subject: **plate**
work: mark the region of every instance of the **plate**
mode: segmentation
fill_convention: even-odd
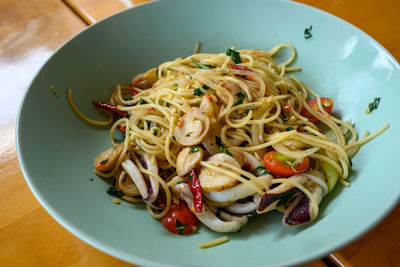
[[[391,115],[397,114],[397,101],[400,97],[400,67],[394,58],[379,44],[360,30],[340,19],[316,9],[295,2],[255,0],[248,2],[239,0],[223,1],[170,0],[149,3],[119,13],[89,27],[58,49],[37,74],[27,89],[20,107],[17,124],[17,143],[19,160],[28,184],[39,201],[58,222],[81,239],[102,251],[129,262],[149,266],[187,265],[200,266],[268,266],[301,264],[332,252],[358,238],[383,219],[398,202],[400,194],[400,181],[398,177],[396,152],[400,150],[399,133],[399,119]],[[197,40],[202,42],[201,52],[223,52],[232,45],[239,49],[256,48],[267,50],[279,43],[291,43],[297,48],[298,56],[294,64],[303,68],[296,76],[321,95],[331,97],[335,103],[334,112],[345,120],[352,119],[359,133],[375,131],[385,123],[390,123],[391,127],[379,137],[364,145],[354,159],[349,188],[338,187],[323,200],[319,216],[314,223],[296,228],[286,228],[281,223],[281,214],[273,213],[251,218],[241,232],[229,234],[230,242],[210,249],[198,249],[196,244],[222,236],[203,227],[196,234],[189,236],[173,235],[164,230],[161,224],[150,216],[143,205],[113,204],[113,197],[106,194],[108,184],[93,174],[92,161],[97,154],[109,147],[108,129],[93,127],[80,120],[67,104],[66,89],[72,89],[74,100],[83,113],[93,118],[101,118],[91,103],[93,99],[106,99],[118,83],[128,83],[133,76],[165,61],[191,54]],[[378,110],[366,115],[364,111],[372,100],[378,96],[382,99]],[[304,39],[304,30],[312,25],[312,38]]]

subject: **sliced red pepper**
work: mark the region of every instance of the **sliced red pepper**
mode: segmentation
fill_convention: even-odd
[[[241,70],[252,71],[252,69],[242,66],[238,65],[231,65],[232,68],[235,69]]]
[[[195,171],[195,169],[191,169],[189,173],[186,177],[187,183],[188,184],[193,196],[193,200],[194,208],[196,213],[201,213],[202,211],[203,198],[202,197],[202,191],[199,180]]]
[[[245,163],[244,166],[248,171],[252,171],[252,165],[249,163]]]
[[[122,117],[124,117],[128,116],[128,113],[124,111],[119,110],[115,105],[110,104],[100,101],[95,100],[91,102],[93,103],[93,104],[102,109],[108,110]]]
[[[105,166],[108,161],[109,160],[104,160],[99,163],[99,164],[96,168],[97,170],[102,171],[104,170]]]
[[[182,117],[179,121],[177,126],[180,128],[182,128],[184,123],[184,118]]]
[[[285,112],[289,112],[291,108],[289,104],[288,104],[284,106],[283,107],[283,111]]]
[[[126,127],[121,127],[123,126],[119,125],[117,127],[121,132],[125,132],[126,131]]]
[[[322,97],[320,98],[322,106],[327,113],[329,113],[332,111],[333,107],[333,102],[330,98],[324,97]],[[308,118],[308,119],[310,122],[315,123],[319,121],[319,120],[310,114],[307,109],[303,108],[300,113],[301,116]],[[319,110],[317,99],[312,99],[308,101],[307,102],[307,103],[311,108],[315,110]]]
[[[145,79],[142,78],[140,78],[138,79],[132,83],[130,85],[131,89],[132,88],[138,83],[143,81]]]

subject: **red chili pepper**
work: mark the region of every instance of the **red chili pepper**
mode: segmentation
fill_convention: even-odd
[[[130,85],[131,89],[132,88],[138,83],[144,80],[142,79],[144,78],[140,78],[138,79],[132,83]]]
[[[107,162],[109,161],[107,160],[103,160],[103,162],[102,160],[96,168],[98,170],[103,171]]]
[[[138,92],[134,90],[132,90],[132,95],[134,96],[138,94]]]
[[[126,131],[126,127],[123,127],[119,125],[117,127],[121,132],[125,132]]]
[[[255,78],[252,76],[246,76],[245,78],[248,80],[253,80]]]
[[[249,171],[252,171],[252,165],[250,163],[246,163],[245,165],[244,163],[244,167]]]
[[[235,69],[241,70],[252,71],[252,69],[242,66],[238,65],[231,65],[232,68]]]
[[[205,96],[209,102],[210,100],[211,102],[211,98],[209,94],[205,94]]]
[[[184,118],[182,117],[178,123],[177,127],[178,126],[180,128],[182,128],[184,123]]]
[[[291,107],[290,106],[288,103],[287,105],[283,106],[283,110],[286,112],[289,112]]]
[[[129,114],[127,112],[119,110],[115,105],[113,105],[100,101],[95,100],[91,102],[93,103],[93,104],[102,109],[108,110],[116,114],[122,116],[120,117],[125,117]]]
[[[203,198],[202,197],[202,191],[199,180],[196,173],[194,169],[191,169],[189,173],[186,177],[187,182],[191,191],[193,196],[193,200],[194,208],[196,213],[201,213],[202,211]]]

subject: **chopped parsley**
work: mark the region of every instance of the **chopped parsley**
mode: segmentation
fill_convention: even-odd
[[[108,161],[108,159],[102,161],[98,164],[102,165],[105,165]]]
[[[189,154],[190,154],[194,153],[199,152],[199,148],[195,147],[192,147],[189,152]]]
[[[144,125],[141,124],[143,124],[141,120],[139,120],[137,124],[137,127],[142,130],[144,130]]]
[[[179,233],[179,234],[183,234],[183,232],[186,228],[187,226],[181,222],[177,219],[176,220],[176,227]]]
[[[305,29],[304,32],[304,38],[307,39],[311,38],[312,36],[311,29],[312,31],[312,25],[310,25],[310,27]]]
[[[258,166],[254,169],[257,171],[259,170],[263,170],[262,174],[260,176],[268,174],[272,174],[263,166]]]
[[[197,61],[192,57],[191,59],[193,63],[195,63],[199,68],[204,69],[208,69],[212,68],[211,66],[202,64],[201,63]]]
[[[141,105],[146,104],[146,101],[142,98],[139,99],[139,104]]]
[[[235,64],[241,63],[240,53],[234,50],[229,48],[226,53],[226,55],[230,56]]]
[[[153,135],[156,136],[157,136],[158,130],[158,128],[154,127],[153,130]]]
[[[284,130],[289,131],[293,130],[293,127],[288,127]]]
[[[237,101],[234,105],[234,106],[239,105],[243,103],[243,99],[246,98],[246,95],[242,92],[239,93],[235,95],[238,96],[238,100]]]
[[[208,90],[210,87],[204,84],[203,83],[202,87],[204,90]]]
[[[256,210],[252,211],[250,214],[251,216],[255,216],[259,215]]]
[[[378,97],[374,99],[373,102],[372,102],[368,104],[369,112],[369,113],[378,108],[381,98],[382,97]]]
[[[192,182],[193,178],[193,176],[190,172],[187,177],[188,177],[189,182]]]
[[[198,96],[202,96],[203,94],[203,93],[200,88],[196,88],[195,90],[194,88],[194,92],[193,95]]]
[[[125,101],[133,100],[133,98],[131,97],[126,97],[122,99]]]
[[[108,194],[113,196],[120,197],[121,197],[125,195],[121,190],[118,190],[114,187],[109,187],[109,189],[107,191]]]
[[[178,87],[178,83],[175,83],[174,82],[173,87]]]
[[[172,138],[172,140],[176,141],[176,140],[175,136],[170,137]]]
[[[231,156],[232,156],[231,152],[226,148],[225,147],[222,142],[220,138],[221,137],[216,136],[215,139],[216,137],[216,142],[217,146],[219,146],[220,153],[221,152],[227,154]]]
[[[226,148],[222,146],[220,146],[220,152],[227,154],[231,156],[232,156],[231,152]]]

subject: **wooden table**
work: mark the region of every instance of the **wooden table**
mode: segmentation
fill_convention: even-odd
[[[90,24],[111,14],[146,1],[147,0],[64,0],[1,0],[0,5],[0,83],[1,87],[0,112],[0,260],[0,266],[67,266],[71,265],[108,266],[118,266],[131,265],[109,256],[86,244],[71,234],[52,219],[33,196],[24,179],[19,167],[15,145],[15,122],[18,106],[25,88],[34,74],[61,44]],[[400,9],[400,0],[366,0],[362,1],[342,0],[299,0],[299,1],[329,12],[346,20],[365,31],[384,46],[396,59],[400,61],[400,22],[398,18]],[[328,259],[347,266],[398,266],[400,261],[400,205],[398,205],[387,218],[363,237],[342,249],[329,255]],[[326,262],[318,260],[304,266],[326,266]]]

